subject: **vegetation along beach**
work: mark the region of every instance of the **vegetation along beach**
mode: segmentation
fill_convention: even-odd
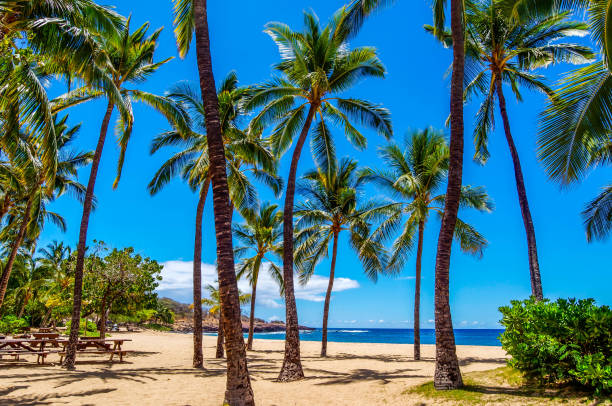
[[[0,0],[0,405],[472,405],[612,404],[612,186],[610,182],[612,155],[612,6],[604,0],[157,0],[153,2],[80,0]]]

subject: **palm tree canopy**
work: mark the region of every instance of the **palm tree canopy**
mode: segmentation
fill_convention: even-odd
[[[276,160],[269,150],[269,146],[261,137],[261,133],[241,130],[241,123],[244,114],[243,101],[249,89],[238,85],[236,72],[230,72],[219,86],[218,95],[222,133],[224,138],[230,196],[234,204],[240,211],[257,206],[257,191],[247,176],[248,172],[257,180],[267,185],[277,194],[282,190],[282,181],[276,175],[277,165]],[[172,130],[162,133],[152,141],[151,154],[164,147],[181,147],[180,151],[167,160],[155,174],[148,187],[152,194],[159,192],[173,177],[180,175],[194,190],[200,187],[210,176],[204,112],[204,106],[199,93],[186,83],[178,83],[166,96],[188,113],[190,127],[186,133],[176,126]],[[248,170],[244,169],[248,164]]]
[[[213,315],[219,315],[221,303],[220,299],[219,290],[216,286],[209,284],[205,287],[210,297],[202,299],[202,305],[209,307],[209,313]],[[239,291],[239,301],[241,305],[246,304],[250,302],[251,294],[244,294]]]
[[[465,100],[469,101],[473,96],[484,97],[476,118],[474,141],[476,148],[475,159],[483,164],[488,158],[488,137],[494,125],[494,107],[496,91],[495,82],[498,77],[504,83],[510,86],[517,100],[522,101],[521,88],[540,91],[550,96],[553,92],[543,81],[543,76],[532,72],[536,69],[562,62],[577,64],[585,63],[593,59],[594,54],[588,47],[578,44],[558,41],[570,36],[584,36],[588,34],[588,24],[566,20],[570,12],[540,14],[522,22],[516,22],[508,18],[502,5],[496,0],[468,1],[465,9],[466,29]],[[452,44],[450,32],[445,32],[440,41],[447,46]],[[435,33],[435,28],[431,26],[424,26],[428,32]]]
[[[387,240],[399,232],[399,236],[393,242],[388,265],[390,271],[401,271],[415,243],[416,232],[420,223],[426,224],[432,212],[442,217],[446,197],[443,193],[447,180],[449,161],[449,151],[447,143],[442,132],[431,129],[412,132],[401,145],[391,144],[380,149],[380,156],[388,170],[375,170],[367,168],[360,172],[360,178],[364,181],[372,182],[385,190],[393,197],[394,201],[389,207],[390,214],[374,231],[374,235],[383,240]],[[472,226],[458,218],[455,233],[455,238],[464,252],[481,255],[487,244],[486,239]],[[473,187],[468,185],[461,188],[460,208],[471,208],[484,212],[493,211],[493,204],[483,187]]]
[[[298,187],[298,192],[305,200],[297,205],[294,213],[297,218],[296,227],[296,244],[295,261],[300,273],[300,281],[304,284],[313,276],[316,267],[328,254],[328,247],[342,230],[350,231],[350,243],[364,266],[364,271],[369,278],[376,281],[378,274],[386,270],[386,252],[382,244],[370,236],[370,224],[388,214],[389,205],[374,201],[363,202],[362,179],[358,176],[357,163],[349,159],[344,159],[338,164],[334,158],[326,169],[320,167],[306,173]]]
[[[333,154],[334,146],[330,131],[330,124],[340,126],[351,143],[362,150],[367,144],[366,137],[356,128],[357,124],[371,129],[388,138],[392,136],[392,128],[389,110],[368,101],[352,98],[342,98],[337,96],[365,78],[383,78],[386,71],[373,47],[360,47],[351,50],[346,40],[350,30],[342,29],[342,24],[347,23],[346,8],[337,11],[326,26],[321,26],[318,18],[313,12],[304,12],[304,31],[294,31],[284,23],[269,23],[264,30],[277,44],[283,61],[275,66],[279,75],[266,83],[255,88],[245,107],[250,110],[261,108],[250,124],[252,129],[259,130],[275,123],[271,137],[272,151],[277,155],[284,153],[291,145],[293,139],[301,130],[311,109],[318,122],[313,125],[311,146],[318,165],[325,167],[327,158]]]
[[[256,211],[252,209],[247,209],[241,213],[245,220],[245,224],[236,224],[233,228],[233,234],[239,244],[234,250],[236,257],[243,258],[237,266],[237,278],[246,277],[252,286],[257,280],[263,260],[268,261],[268,271],[279,286],[281,294],[283,290],[283,280],[282,271],[275,261],[282,256],[283,214],[278,209],[277,205],[266,202]]]

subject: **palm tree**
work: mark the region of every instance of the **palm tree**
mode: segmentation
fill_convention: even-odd
[[[223,358],[224,354],[224,339],[223,318],[220,316],[222,304],[220,300],[220,296],[219,289],[209,283],[206,287],[206,289],[209,293],[210,298],[201,299],[201,304],[210,307],[208,311],[212,316],[219,317],[216,352],[216,358]],[[248,304],[251,300],[251,296],[247,294],[243,294],[239,290],[239,301],[241,305]]]
[[[448,181],[444,209],[438,241],[435,270],[435,285],[434,290],[436,354],[436,363],[434,377],[434,387],[438,390],[456,389],[463,386],[456,350],[449,299],[449,281],[451,249],[461,196],[464,140],[463,103],[463,88],[465,69],[465,50],[463,12],[463,0],[451,0],[450,11],[453,55],[450,102],[450,126],[451,130],[449,160]],[[434,33],[437,37],[442,35],[444,24],[444,13],[447,0],[434,0]]]
[[[179,146],[184,148],[167,160],[155,174],[148,187],[151,194],[156,194],[175,176],[180,172],[183,179],[188,183],[192,190],[199,190],[199,197],[196,214],[193,273],[194,285],[194,303],[201,302],[201,258],[202,236],[202,217],[208,191],[211,181],[211,175],[207,144],[204,111],[200,95],[186,84],[182,84],[175,87],[167,96],[184,106],[185,110],[189,112],[192,127],[188,134],[183,134],[176,128],[162,134],[154,139],[151,151],[153,153],[166,146]],[[246,175],[247,171],[252,173],[254,177],[269,185],[278,194],[282,188],[280,180],[276,176],[276,162],[259,134],[246,133],[238,127],[243,114],[242,103],[248,88],[239,87],[236,73],[231,71],[219,87],[218,94],[222,133],[224,139],[226,158],[229,173],[228,180],[232,207],[236,207],[240,210],[246,210],[257,203],[257,192]],[[202,342],[202,316],[201,309],[195,308],[194,313],[194,368],[203,367]]]
[[[277,155],[284,153],[291,145],[295,136],[299,135],[293,154],[286,188],[284,208],[283,275],[285,286],[286,318],[286,334],[285,357],[279,378],[282,382],[303,378],[299,348],[299,332],[293,280],[293,210],[297,167],[303,146],[312,127],[311,145],[316,163],[324,168],[329,157],[333,153],[334,145],[329,126],[330,121],[342,127],[349,141],[362,150],[367,144],[366,137],[355,127],[355,123],[371,128],[387,138],[392,136],[390,115],[387,110],[368,101],[351,98],[342,98],[337,95],[349,89],[362,79],[374,77],[384,78],[385,70],[373,47],[361,47],[350,50],[347,41],[350,30],[347,26],[347,9],[343,8],[336,12],[328,24],[322,28],[317,17],[311,11],[304,14],[305,27],[303,32],[293,31],[289,26],[279,23],[268,23],[265,30],[279,46],[283,60],[275,67],[281,75],[256,89],[247,106],[251,109],[262,107],[251,123],[251,127],[257,129],[276,122],[271,139],[273,152]]]
[[[26,307],[32,298],[35,297],[37,292],[46,282],[38,259],[36,259],[31,254],[22,256],[21,261],[23,264],[19,277],[18,287],[14,291],[15,296],[17,297],[21,296],[21,303],[17,317],[20,318],[23,316]]]
[[[139,101],[147,104],[163,114],[171,122],[183,129],[187,128],[184,117],[184,112],[170,99],[139,90],[126,88],[125,85],[131,82],[142,82],[172,58],[157,62],[153,62],[154,53],[157,47],[161,28],[146,38],[149,23],[144,24],[131,34],[129,18],[125,27],[117,38],[111,37],[101,39],[102,47],[110,62],[105,73],[121,93],[123,106],[120,111],[128,111],[121,115],[117,126],[122,130],[119,141],[120,151],[116,177],[113,187],[117,187],[121,174],[127,145],[130,138],[133,122],[131,100]],[[94,90],[86,86],[68,93],[60,104],[64,107],[101,97],[107,96],[108,104],[102,123],[88,182],[80,228],[75,273],[74,300],[70,339],[63,365],[68,369],[73,369],[75,360],[82,300],[83,269],[89,219],[92,207],[95,183],[109,124],[115,105],[114,99],[105,92]]]
[[[210,52],[210,41],[208,29],[206,0],[174,0],[175,30],[180,56],[184,56],[188,51],[194,30],[195,34],[197,61],[200,80],[200,87],[204,108],[211,176],[213,187],[213,201],[217,247],[217,259],[220,299],[222,306],[221,310],[227,345],[227,382],[224,402],[232,406],[247,406],[254,405],[254,398],[249,377],[242,330],[239,294],[235,273],[231,223],[232,211],[226,171],[226,163],[218,101]]]
[[[449,161],[449,149],[442,133],[432,129],[412,132],[402,146],[392,144],[382,148],[380,154],[385,167],[390,170],[363,170],[361,177],[378,185],[396,198],[391,215],[374,233],[389,237],[391,231],[401,228],[401,234],[394,240],[388,267],[390,271],[400,271],[404,266],[416,242],[415,298],[414,311],[414,360],[420,360],[420,301],[421,267],[424,233],[430,214],[434,213],[441,217],[446,199],[446,195],[438,193],[447,180]],[[464,252],[481,256],[488,242],[474,227],[457,218],[455,230],[455,238]],[[460,199],[460,208],[472,208],[480,211],[491,212],[493,204],[482,187],[463,186]]]
[[[388,213],[388,205],[374,202],[362,203],[362,179],[357,176],[357,162],[349,159],[343,159],[338,165],[335,156],[331,156],[328,167],[307,172],[298,188],[298,192],[305,200],[297,205],[295,213],[298,219],[296,225],[298,231],[296,235],[297,250],[294,256],[300,272],[301,283],[305,285],[314,273],[316,265],[328,256],[329,245],[332,244],[331,265],[323,312],[321,357],[327,357],[327,329],[330,303],[334,280],[339,236],[344,230],[349,231],[351,247],[356,251],[366,274],[371,280],[376,281],[378,274],[386,269],[386,253],[381,243],[369,237],[370,221]]]
[[[587,25],[580,22],[566,21],[568,13],[557,13],[553,12],[518,23],[508,19],[503,8],[495,1],[489,0],[484,3],[471,3],[466,9],[467,34],[466,39],[467,59],[470,67],[469,74],[466,78],[465,97],[467,101],[476,94],[485,97],[478,112],[474,133],[474,141],[476,150],[475,159],[484,164],[489,156],[487,145],[489,135],[493,126],[494,105],[496,96],[504,126],[504,131],[512,159],[519,203],[526,233],[532,294],[539,300],[543,298],[542,287],[538,259],[535,232],[527,197],[520,161],[511,132],[503,88],[504,83],[510,86],[518,100],[522,100],[519,85],[551,95],[551,90],[542,81],[542,76],[529,72],[535,69],[559,62],[583,63],[594,56],[588,47],[571,43],[556,43],[557,40],[573,35],[587,35]],[[444,39],[448,43],[452,42],[451,36],[447,33]],[[431,32],[436,30],[432,27],[427,27]]]
[[[76,181],[77,170],[91,162],[92,157],[91,153],[72,153],[66,149],[74,138],[80,126],[68,128],[66,124],[67,116],[59,121],[55,120],[54,129],[55,143],[59,157],[55,160],[57,164],[57,171],[54,177],[53,183],[46,181],[45,172],[45,167],[42,163],[42,158],[34,152],[43,150],[36,145],[24,144],[14,153],[15,167],[20,167],[20,174],[24,187],[24,191],[21,197],[23,204],[14,208],[18,213],[2,232],[5,233],[12,229],[18,230],[12,242],[10,252],[0,280],[0,308],[2,305],[14,262],[19,249],[26,237],[35,240],[42,230],[47,219],[53,222],[65,231],[64,220],[57,214],[46,209],[46,205],[67,192],[71,193],[80,201],[84,201],[84,186]],[[24,139],[34,140],[33,136],[24,135]]]
[[[242,259],[238,266],[237,274],[238,280],[245,275],[252,288],[248,338],[247,343],[247,350],[252,350],[254,327],[255,304],[258,278],[264,260],[268,261],[268,271],[272,277],[278,284],[282,296],[283,288],[282,270],[266,255],[271,254],[282,258],[282,224],[283,218],[282,213],[277,211],[278,205],[266,203],[260,207],[258,212],[250,208],[241,213],[246,222],[242,225],[234,225],[234,236],[242,245],[235,248],[236,257],[240,258],[250,253],[254,255]]]
[[[538,140],[538,157],[543,163],[550,178],[563,186],[567,186],[580,181],[586,177],[590,170],[600,166],[610,165],[612,161],[612,115],[610,110],[612,89],[612,78],[610,65],[612,61],[612,42],[606,33],[607,21],[610,21],[611,11],[605,2],[582,0],[576,0],[572,6],[587,9],[592,36],[599,49],[602,59],[582,68],[572,71],[561,80],[553,98],[548,100],[548,104],[543,113]],[[612,184],[601,188],[601,193],[588,203],[582,213],[585,225],[587,241],[606,238],[612,228]]]

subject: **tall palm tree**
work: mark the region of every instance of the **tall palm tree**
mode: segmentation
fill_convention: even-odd
[[[226,170],[226,163],[219,109],[219,101],[217,97],[210,50],[210,42],[207,17],[207,0],[174,0],[174,23],[179,55],[184,56],[188,51],[194,31],[201,92],[204,108],[211,176],[213,187],[213,201],[217,247],[217,262],[220,298],[222,306],[221,310],[227,345],[227,382],[224,402],[232,406],[247,406],[254,405],[254,398],[249,378],[244,341],[242,333],[241,314],[238,288],[235,274],[231,222],[232,212]]]
[[[164,163],[154,176],[148,187],[151,194],[157,194],[178,172],[193,190],[199,190],[199,197],[196,214],[193,273],[194,287],[194,303],[201,302],[201,273],[202,217],[208,191],[211,181],[211,175],[206,135],[204,108],[200,95],[186,84],[182,84],[175,87],[167,97],[183,105],[189,113],[192,128],[188,134],[183,134],[176,128],[162,134],[154,139],[151,152],[154,153],[164,146],[179,146],[184,148]],[[257,204],[257,193],[246,174],[248,172],[271,187],[277,195],[282,188],[280,180],[276,176],[276,162],[259,134],[248,133],[241,130],[239,126],[243,114],[242,103],[248,88],[238,87],[236,72],[230,72],[221,85],[218,92],[221,125],[225,148],[231,204],[242,211]],[[199,368],[203,367],[202,342],[202,309],[195,307],[194,312],[194,367]]]
[[[264,260],[267,260],[269,273],[278,284],[282,295],[283,287],[282,271],[267,254],[272,254],[278,257],[282,257],[282,224],[283,218],[282,213],[277,211],[278,206],[270,203],[265,203],[256,211],[252,209],[247,209],[241,213],[245,219],[245,223],[241,225],[234,225],[234,237],[242,244],[235,248],[236,257],[241,258],[252,252],[253,255],[242,259],[238,265],[237,274],[238,279],[246,277],[252,287],[248,337],[247,344],[247,350],[252,350],[254,327],[255,304],[259,274]]]
[[[29,302],[36,296],[37,292],[46,282],[39,260],[31,255],[24,255],[21,261],[23,264],[19,277],[18,287],[14,291],[15,297],[21,297],[21,303],[17,315],[18,319],[22,317]]]
[[[388,205],[375,202],[363,202],[362,179],[357,176],[357,162],[349,159],[344,159],[338,164],[335,156],[331,156],[328,167],[307,172],[298,188],[298,192],[305,200],[296,207],[295,214],[298,219],[296,225],[298,231],[296,237],[297,247],[295,257],[300,273],[300,279],[303,284],[307,283],[314,273],[316,265],[327,257],[330,244],[332,245],[332,253],[329,280],[324,303],[323,315],[321,357],[327,357],[327,333],[329,310],[334,281],[339,236],[344,231],[349,231],[351,247],[356,251],[366,274],[371,280],[376,281],[378,274],[386,270],[386,252],[382,244],[369,236],[370,222],[388,213]]]
[[[117,168],[117,175],[113,187],[117,187],[121,174],[127,145],[130,138],[133,122],[131,100],[143,102],[163,114],[167,119],[183,129],[187,128],[184,117],[184,112],[170,99],[139,90],[127,88],[126,84],[144,81],[171,58],[158,62],[153,62],[154,53],[157,47],[161,28],[146,38],[149,23],[146,23],[132,33],[130,29],[130,20],[129,18],[119,37],[101,38],[101,45],[110,62],[105,73],[121,93],[123,107],[129,114],[121,114],[118,122],[120,153]],[[68,369],[74,369],[82,299],[83,270],[88,227],[93,202],[95,183],[109,124],[116,102],[107,93],[85,86],[68,93],[64,98],[63,107],[106,96],[108,100],[107,108],[102,123],[88,182],[77,248],[77,258],[75,270],[74,302],[69,343],[63,365]]]
[[[449,161],[449,149],[442,132],[431,129],[412,132],[406,139],[404,145],[391,144],[381,149],[380,155],[387,170],[364,170],[361,175],[363,179],[373,182],[388,192],[396,199],[392,207],[392,215],[374,232],[383,236],[390,236],[392,230],[402,229],[400,235],[394,240],[388,265],[389,271],[401,271],[416,243],[415,295],[414,300],[414,360],[420,360],[420,303],[421,267],[424,232],[431,213],[442,216],[446,196],[438,193],[447,181]],[[457,218],[455,230],[455,238],[464,252],[481,256],[487,244],[486,239],[472,226]],[[460,199],[460,208],[471,208],[481,211],[490,212],[494,206],[482,187],[463,186]]]
[[[317,17],[311,11],[304,14],[304,30],[300,33],[281,23],[268,23],[265,30],[278,45],[283,61],[275,67],[280,76],[257,88],[247,106],[252,109],[262,107],[251,123],[251,127],[257,129],[276,122],[271,138],[273,152],[278,155],[289,149],[295,137],[299,134],[293,154],[286,188],[284,208],[283,275],[285,285],[286,327],[285,357],[279,378],[282,382],[303,378],[300,356],[298,323],[293,280],[293,211],[297,168],[302,149],[309,133],[311,133],[311,146],[316,163],[325,168],[329,156],[333,153],[334,145],[329,126],[330,122],[341,126],[350,142],[358,148],[363,149],[367,143],[366,137],[355,127],[356,123],[373,129],[387,138],[392,136],[390,115],[387,110],[368,101],[351,98],[340,98],[339,94],[354,86],[360,80],[373,77],[384,78],[385,70],[373,47],[362,47],[349,49],[347,41],[351,29],[345,25],[349,21],[346,7],[334,14],[329,23],[322,27]]]
[[[470,2],[465,14],[467,60],[469,64],[469,73],[466,77],[465,98],[469,101],[475,95],[485,97],[478,112],[474,133],[474,142],[476,150],[475,159],[484,164],[489,156],[487,145],[490,132],[492,132],[495,100],[497,97],[507,143],[511,154],[519,203],[526,234],[532,295],[538,299],[543,297],[534,226],[528,202],[520,160],[511,131],[503,88],[504,83],[510,86],[518,101],[522,100],[519,85],[551,95],[551,90],[542,81],[543,77],[529,72],[535,69],[562,62],[583,63],[594,56],[588,47],[572,43],[557,43],[558,40],[570,36],[587,34],[587,25],[581,22],[567,21],[568,12],[562,13],[551,12],[545,16],[541,14],[526,21],[516,22],[507,18],[504,8],[494,0],[488,0],[484,2]],[[444,39],[447,43],[452,43],[451,35],[447,33]],[[436,30],[432,27],[427,27],[432,33]]]
[[[44,226],[45,220],[50,220],[64,230],[65,226],[63,219],[57,214],[46,209],[47,204],[67,192],[71,193],[80,201],[84,201],[84,186],[76,181],[77,170],[92,161],[92,153],[72,153],[67,149],[77,133],[79,126],[69,128],[66,124],[67,116],[60,120],[55,122],[53,134],[56,138],[54,142],[59,156],[56,160],[57,164],[57,170],[52,184],[48,181],[45,175],[45,167],[40,156],[43,150],[36,145],[24,144],[14,153],[15,167],[21,167],[20,171],[24,188],[21,207],[16,207],[18,214],[13,222],[9,222],[3,233],[13,225],[16,232],[7,261],[0,278],[0,308],[2,305],[16,256],[25,238],[36,239]],[[24,139],[34,140],[33,136],[24,135]],[[36,151],[40,152],[37,156]]]
[[[209,306],[208,313],[219,318],[216,352],[216,358],[223,358],[224,354],[224,337],[223,320],[221,316],[221,312],[222,302],[221,304],[219,289],[213,285],[209,284],[205,287],[209,294],[210,298],[201,299],[201,304],[205,306]],[[243,294],[239,290],[239,301],[241,305],[248,304],[251,300],[251,296],[248,294]]]
[[[538,155],[551,179],[563,186],[567,186],[580,181],[586,177],[591,169],[601,166],[609,166],[612,161],[612,116],[611,112],[612,100],[610,96],[612,92],[612,40],[607,33],[608,22],[612,16],[612,11],[605,2],[598,1],[576,0],[572,6],[584,8],[588,13],[591,33],[602,59],[584,67],[570,72],[560,81],[554,97],[550,99],[543,113],[538,140]],[[612,229],[612,184],[602,187],[600,194],[588,202],[582,213],[585,225],[587,241],[606,238]]]
[[[450,100],[450,126],[451,130],[449,160],[448,181],[444,209],[438,241],[435,270],[434,302],[435,312],[436,362],[434,376],[434,387],[438,390],[456,389],[463,386],[456,350],[449,299],[449,281],[451,249],[461,196],[464,140],[463,101],[463,87],[465,72],[465,39],[463,15],[463,4],[465,0],[450,0],[451,31],[453,55]],[[444,16],[447,0],[434,0],[434,34],[438,37],[443,36]]]

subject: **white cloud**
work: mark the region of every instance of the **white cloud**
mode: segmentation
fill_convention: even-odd
[[[397,280],[413,280],[417,277],[413,276],[407,276],[403,277],[398,277]]]
[[[186,261],[174,260],[162,263],[163,267],[161,274],[163,278],[157,290],[161,292],[166,291],[185,291],[185,296],[189,297],[192,289],[193,261]],[[264,263],[259,275],[256,299],[258,305],[270,308],[282,308],[282,300],[277,283],[267,271],[268,263]],[[314,275],[306,286],[301,286],[295,277],[295,293],[296,299],[318,302],[324,301],[329,279],[319,275]],[[217,273],[215,265],[202,263],[202,286],[209,284],[214,284],[217,279]],[[345,290],[359,288],[359,282],[348,278],[335,278],[333,292],[340,292]],[[251,288],[247,280],[243,278],[239,281],[238,286],[243,293],[251,293]]]
[[[374,320],[368,320],[369,323],[373,323],[376,321]]]
[[[430,324],[434,324],[435,322],[435,320],[431,319],[430,318],[427,322]]]
[[[384,321],[385,320],[382,319],[378,320],[378,323],[383,323]]]
[[[464,326],[468,324],[468,322],[464,320],[460,322],[460,325]]]
[[[278,316],[274,315],[270,317],[268,321],[270,321],[268,322],[283,320]]]
[[[477,325],[480,323],[478,321],[474,321],[473,320],[472,325]]]

